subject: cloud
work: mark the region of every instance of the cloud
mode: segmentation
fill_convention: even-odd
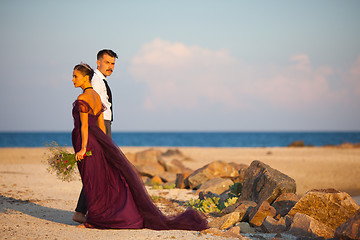
[[[308,56],[309,55],[303,54],[298,54],[291,57],[290,60],[295,63],[292,67],[295,70],[297,70],[305,72],[311,72],[310,60]]]
[[[356,96],[356,97],[360,99],[360,55],[352,66],[350,70],[349,71],[350,75],[348,79],[349,79],[349,84],[351,87],[351,88]]]
[[[329,82],[330,77],[334,77],[334,70],[327,66],[313,68],[308,54],[296,54],[290,57],[288,64],[279,66],[274,64],[260,65],[248,64],[231,56],[226,50],[215,51],[197,46],[188,46],[180,42],[173,43],[160,39],[156,39],[151,42],[143,45],[131,62],[130,73],[135,81],[145,83],[149,90],[144,105],[149,111],[159,109],[197,109],[217,105],[229,110],[249,109],[259,106],[254,104],[265,104],[276,108],[293,109],[303,109],[321,106],[329,106],[346,98],[349,92],[348,85],[355,85],[355,92],[359,95],[360,57],[350,71],[347,82],[343,80],[344,87],[340,89],[331,89]]]

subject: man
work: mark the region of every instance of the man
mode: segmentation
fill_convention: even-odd
[[[115,64],[115,58],[118,58],[117,54],[111,50],[107,49],[103,49],[97,53],[97,68],[94,72],[94,75],[91,81],[92,86],[95,91],[100,95],[101,101],[107,109],[103,112],[106,133],[110,138],[112,137],[111,130],[111,122],[113,121],[112,102],[112,96],[111,91],[107,83],[106,78],[112,74]],[[82,223],[86,222],[86,216],[87,210],[86,201],[83,189],[82,189],[80,194],[73,218],[72,219],[77,222]]]
[[[118,58],[117,54],[111,50],[105,49],[98,52],[97,57],[97,68],[92,79],[91,83],[93,88],[100,96],[102,102],[105,106],[107,108],[103,114],[105,123],[106,130],[106,134],[110,137],[112,137],[111,130],[111,122],[113,121],[112,102],[112,98],[111,91],[107,83],[106,78],[112,74],[115,64],[115,58]]]

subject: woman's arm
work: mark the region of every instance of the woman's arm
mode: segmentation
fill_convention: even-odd
[[[98,125],[101,130],[106,134],[106,130],[104,122],[103,113],[101,113],[98,118]]]
[[[83,159],[86,152],[87,145],[88,141],[88,113],[86,113],[80,112],[81,130],[81,138],[82,140],[81,149],[80,151],[76,153],[76,160],[81,160]]]

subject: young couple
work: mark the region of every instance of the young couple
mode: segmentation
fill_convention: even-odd
[[[147,228],[157,230],[194,230],[199,231],[208,228],[207,221],[202,214],[193,209],[189,209],[179,215],[167,217],[154,205],[135,169],[111,138],[112,100],[111,92],[106,82],[106,77],[111,75],[114,68],[116,55],[112,50],[105,49],[100,51],[97,56],[97,68],[94,72],[89,65],[83,63],[75,66],[73,73],[73,83],[76,88],[80,87],[83,91],[74,103],[72,112],[74,120],[74,128],[72,132],[72,141],[77,160],[81,160],[78,164],[83,186],[73,220],[83,224],[79,226],[103,229],[136,229]],[[82,158],[87,150],[92,150],[92,156]]]

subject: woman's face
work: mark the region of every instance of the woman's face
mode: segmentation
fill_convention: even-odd
[[[72,81],[74,84],[75,88],[80,87],[85,83],[88,77],[89,76],[84,76],[80,71],[76,70],[74,70],[73,73],[73,77]]]

